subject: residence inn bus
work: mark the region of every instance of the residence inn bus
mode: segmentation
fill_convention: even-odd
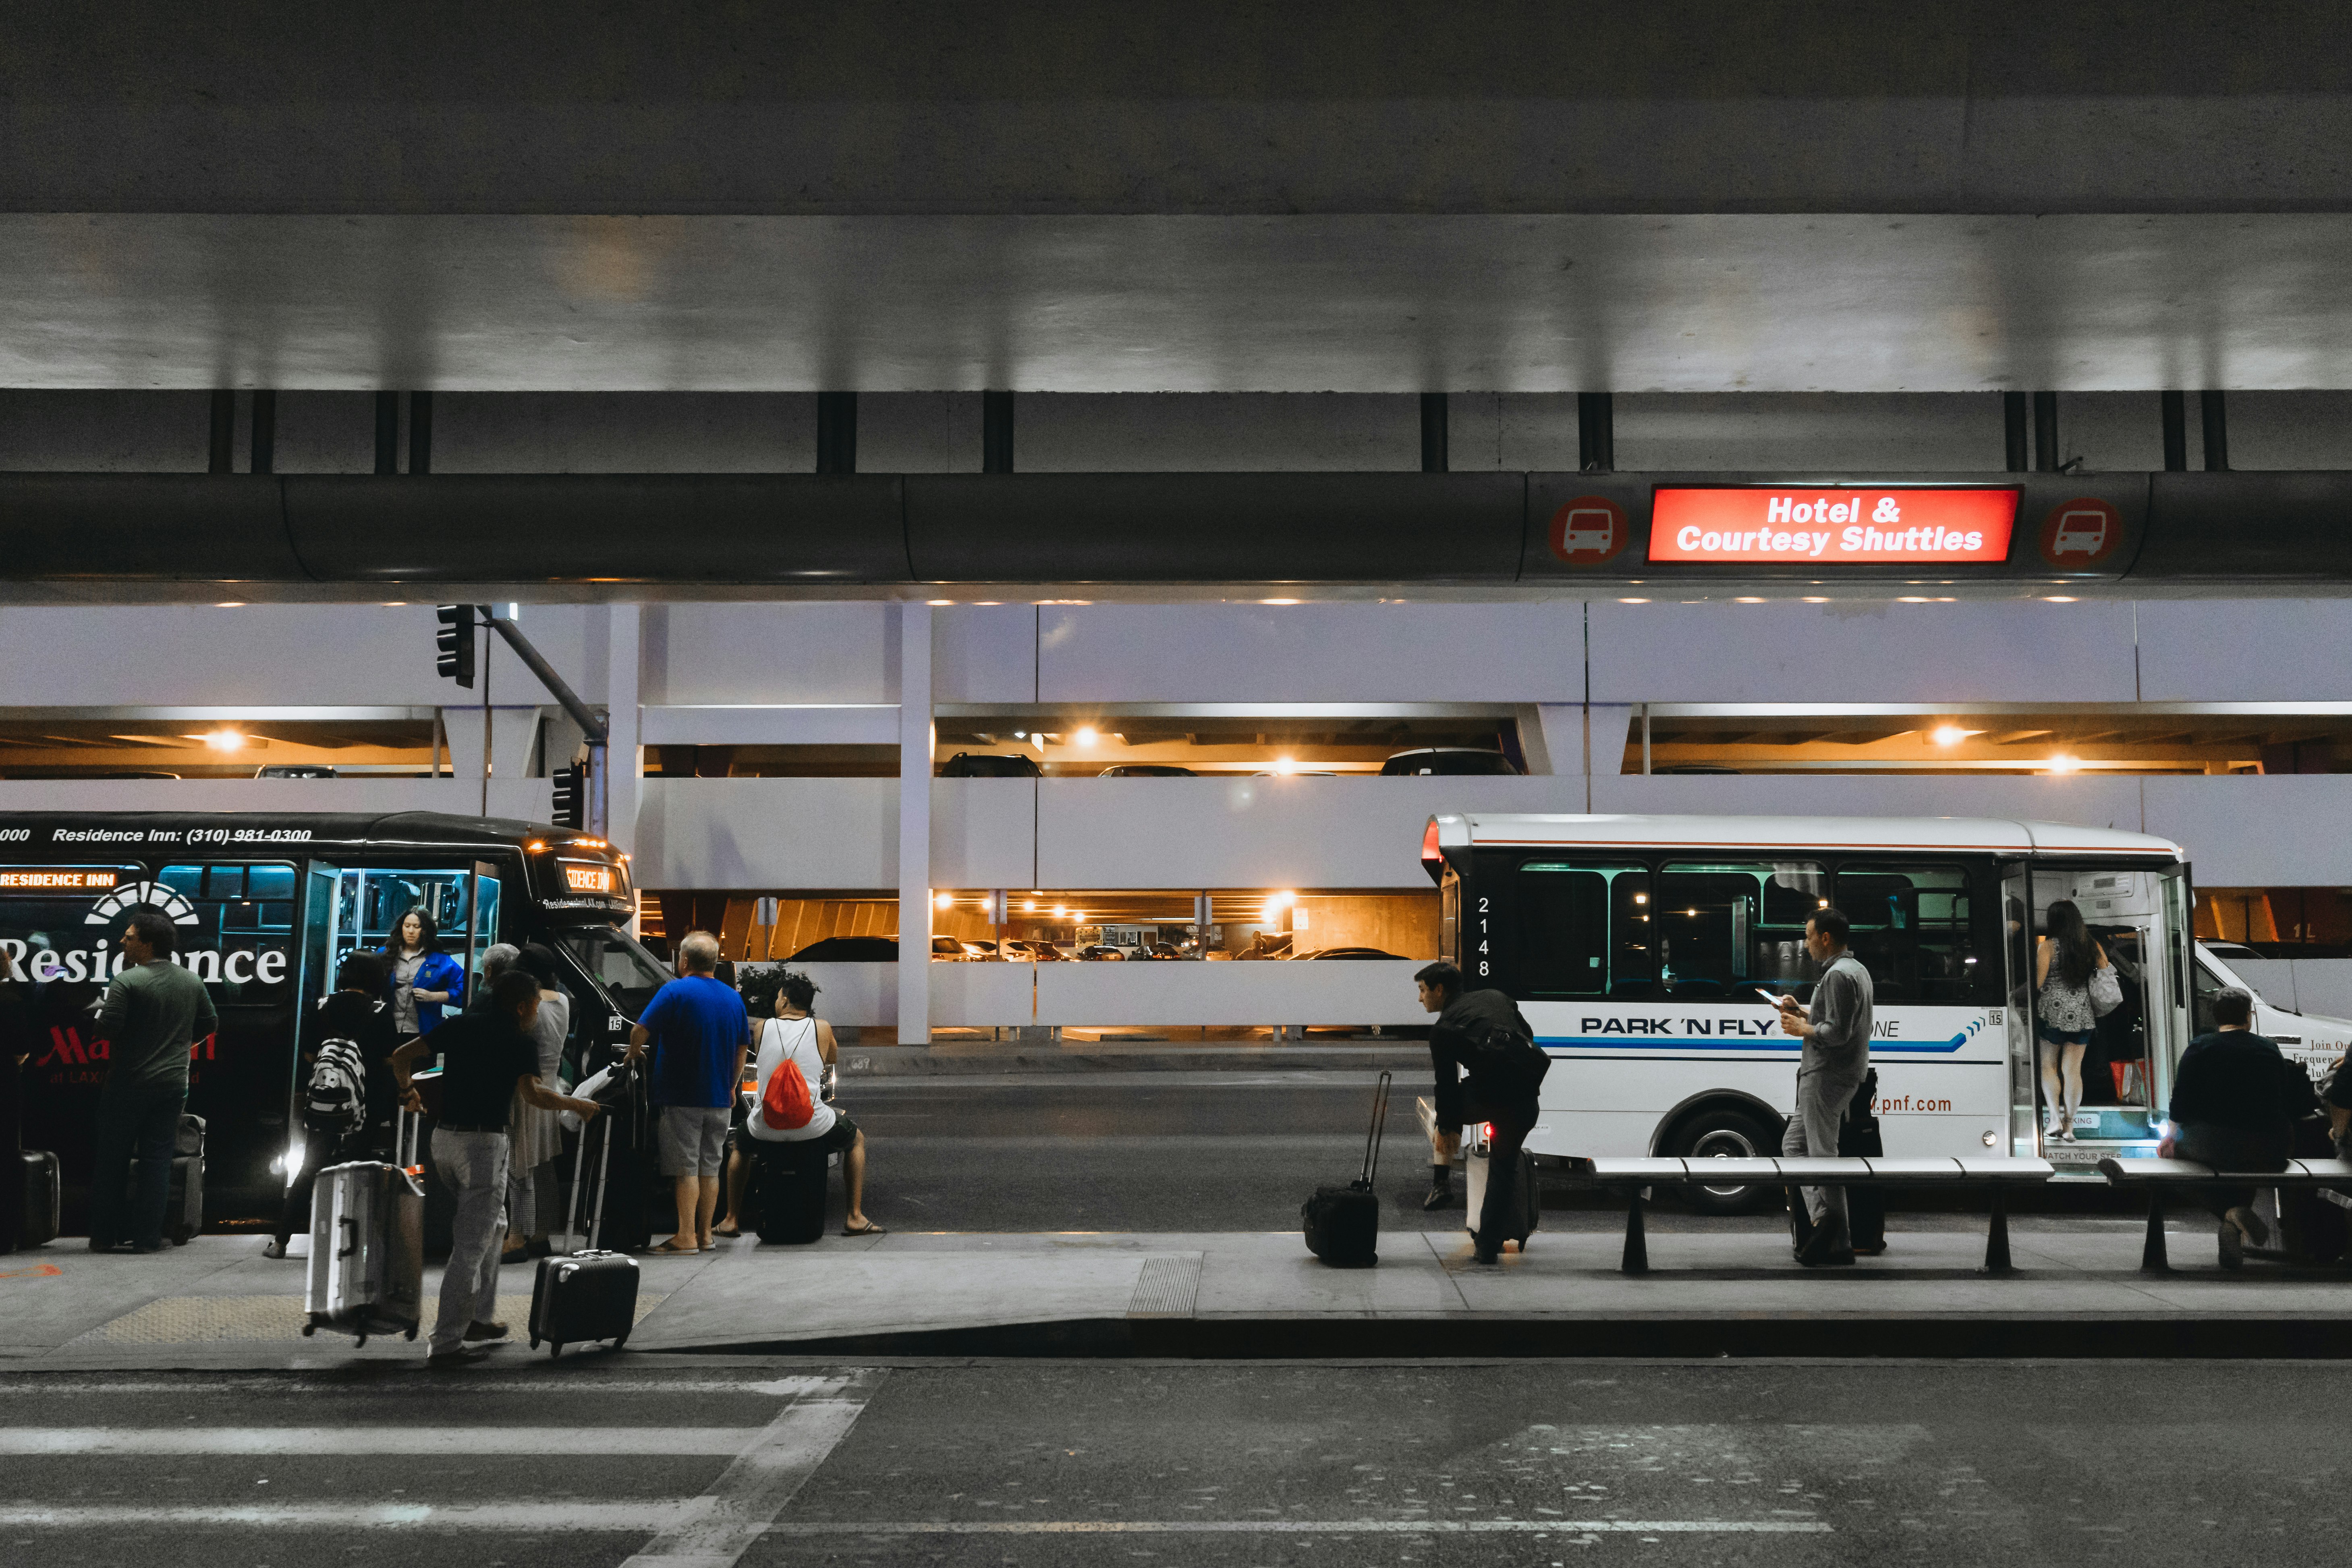
[[[209,1223],[273,1215],[282,1200],[288,1153],[300,1135],[295,1105],[298,1022],[330,988],[339,960],[356,948],[380,948],[408,910],[424,908],[439,926],[442,948],[473,973],[491,943],[541,941],[557,952],[561,983],[572,995],[573,1062],[621,1034],[669,970],[627,934],[635,906],[625,858],[597,838],[526,823],[436,815],[93,814],[0,813],[0,942],[28,999],[36,1043],[26,1071],[25,1142],[60,1154],[69,1207],[86,1199],[93,1116],[108,1053],[96,1029],[106,981],[123,963],[120,941],[129,913],[142,906],[160,910],[178,926],[178,961],[210,988],[221,1026],[192,1051],[190,1110],[207,1119],[206,1216]]]
[[[1801,944],[1808,914],[1832,904],[1852,920],[1852,949],[1875,980],[1874,1060],[1888,1156],[1962,1156],[2000,1150],[2088,1170],[2103,1154],[2150,1153],[2175,1064],[2190,1037],[2196,999],[2229,979],[2193,951],[2189,870],[2177,844],[2137,833],[2048,824],[1960,819],[1444,815],[1428,823],[1422,858],[1443,890],[1441,947],[1474,985],[1496,985],[1517,999],[1555,1065],[1543,1085],[1541,1118],[1527,1145],[1534,1153],[1738,1157],[1775,1152],[1792,1098],[1799,1042],[1782,1033],[1765,992],[1810,997],[1812,973]],[[2075,1142],[2043,1137],[2033,1043],[2032,955],[2049,907],[2074,899],[2121,974],[2125,1003],[2099,1023]],[[1700,1206],[1729,1211],[1771,1201],[1769,1193],[1728,1187],[1693,1194]]]

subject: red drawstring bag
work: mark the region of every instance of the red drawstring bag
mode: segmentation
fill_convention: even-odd
[[[761,1105],[763,1119],[772,1130],[786,1131],[805,1127],[814,1117],[814,1101],[805,1079],[795,1060],[787,1056],[772,1073],[763,1091]]]

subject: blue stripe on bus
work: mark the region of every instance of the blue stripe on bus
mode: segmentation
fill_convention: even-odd
[[[1710,1051],[1784,1051],[1793,1056],[1802,1049],[1795,1041],[1786,1047],[1771,1041],[1724,1039],[1704,1037],[1660,1037],[1654,1039],[1656,1049]],[[1970,1036],[1966,1031],[1942,1042],[1923,1041],[1916,1042],[1873,1039],[1869,1047],[1872,1056],[1893,1054],[1950,1054],[1958,1051]],[[1652,1044],[1648,1038],[1612,1036],[1604,1037],[1538,1037],[1538,1044],[1545,1047],[1577,1048],[1605,1047],[1619,1050]]]

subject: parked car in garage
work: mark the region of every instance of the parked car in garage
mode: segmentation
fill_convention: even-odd
[[[1198,777],[1192,769],[1173,764],[1129,763],[1112,765],[1102,770],[1099,777]]]
[[[895,937],[845,935],[822,939],[795,952],[786,962],[791,963],[857,962],[895,963],[898,960],[898,944]]]
[[[1403,956],[1369,946],[1337,946],[1293,955],[1297,960],[1374,960],[1401,961]]]
[[[949,778],[990,777],[1034,778],[1041,776],[1041,770],[1035,759],[1022,753],[1000,754],[958,752],[941,766],[940,776]]]
[[[1093,943],[1079,948],[1076,955],[1079,960],[1095,961],[1126,961],[1127,953],[1118,947],[1102,943]]]
[[[1381,771],[1381,776],[1466,776],[1517,774],[1520,771],[1499,751],[1465,747],[1427,747],[1395,753],[1387,759]]]

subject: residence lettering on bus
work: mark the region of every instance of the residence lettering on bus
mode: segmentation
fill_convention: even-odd
[[[2001,562],[2007,560],[2019,498],[2016,489],[1896,489],[1881,487],[1791,488],[1659,488],[1654,494],[1649,558],[1652,562],[1755,563],[1820,565],[1892,563],[1925,564]]]
[[[0,868],[0,891],[21,890],[80,890],[111,889],[121,881],[121,873],[113,869],[37,868]]]

